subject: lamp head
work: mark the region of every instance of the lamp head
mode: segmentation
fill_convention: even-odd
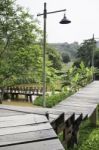
[[[65,13],[63,19],[58,23],[63,24],[67,24],[71,23],[71,21],[67,19]]]

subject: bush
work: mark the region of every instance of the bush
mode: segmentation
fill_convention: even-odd
[[[46,96],[46,107],[50,108],[54,106],[66,98],[72,94],[71,92],[61,92],[61,93],[50,95],[52,96]],[[35,101],[34,100],[34,104],[39,106],[43,106],[43,97],[37,97]]]

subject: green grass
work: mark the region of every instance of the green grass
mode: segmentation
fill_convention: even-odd
[[[99,122],[97,123],[97,127],[96,128],[92,126],[91,125],[88,119],[86,122],[85,120],[82,124],[80,128],[79,135],[79,141],[78,145],[77,145],[72,149],[71,148],[67,150],[98,150],[99,150]]]

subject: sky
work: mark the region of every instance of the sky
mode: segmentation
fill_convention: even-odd
[[[43,30],[43,16],[36,17],[38,13],[43,13],[44,7],[44,2],[46,2],[47,6],[47,12],[59,10],[64,9],[66,9],[66,15],[67,19],[71,20],[71,23],[69,24],[64,24],[66,25],[59,24],[59,21],[63,18],[64,12],[57,13],[53,14],[48,14],[47,17],[47,42],[52,43],[62,43],[69,42],[67,43],[78,42],[80,43],[84,41],[83,40],[92,38],[92,37],[94,33],[95,38],[99,38],[99,0],[17,0],[17,4],[18,4],[26,8],[28,8],[29,12],[36,18],[39,20],[41,29]]]

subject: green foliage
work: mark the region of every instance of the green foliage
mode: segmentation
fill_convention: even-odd
[[[63,77],[63,81],[62,86],[66,88],[67,89],[68,89],[73,92],[76,92],[79,88],[84,86],[92,81],[92,68],[85,67],[84,63],[82,61],[79,68],[78,68],[75,66],[73,66],[68,70],[67,71],[63,76],[62,79]]]
[[[95,80],[99,80],[99,68],[95,68],[94,71],[94,76]]]
[[[70,43],[70,44],[66,42],[64,43],[54,43],[48,44],[53,48],[55,48],[58,52],[59,50],[60,54],[64,54],[63,53],[67,55],[69,55],[70,59],[75,59],[77,51],[78,47],[79,49],[79,44],[76,42]]]
[[[80,128],[80,131],[79,136],[80,134],[79,139],[79,144],[72,150],[98,150],[99,148],[99,127],[95,128],[91,126],[89,121],[86,121],[85,123],[84,121]],[[71,150],[73,149],[69,149],[67,150]]]
[[[31,83],[35,82],[38,83],[42,82],[42,69],[43,53],[43,49],[41,44],[42,36],[42,31],[40,30],[38,22],[29,14],[29,12],[15,4],[16,0],[1,0],[0,3],[0,67],[0,86],[6,86],[23,83]],[[57,69],[61,69],[61,58],[59,54],[52,49],[48,48],[46,56],[46,73],[47,83],[51,83],[53,86],[53,82],[57,79],[57,74],[56,76]]]
[[[11,85],[12,85],[18,82],[22,79],[25,79],[30,80],[31,77],[34,80],[36,80],[39,73],[41,76],[41,69],[40,69],[42,64],[41,57],[41,47],[34,44],[32,44],[40,40],[42,36],[41,30],[39,28],[38,24],[33,18],[27,11],[20,7],[15,5],[15,1],[11,0],[1,0],[0,3],[0,67],[0,86]],[[36,67],[39,66],[38,68]]]
[[[64,92],[62,92],[58,94],[54,94],[50,96],[46,96],[46,107],[51,107],[55,105],[66,98],[67,97],[72,93],[72,94],[78,90],[80,88],[84,86],[90,82],[92,81],[92,69],[91,69],[87,67],[86,68],[83,62],[80,64],[80,68],[75,67],[75,66],[70,68],[63,77],[63,80],[62,87],[64,87]],[[35,100],[34,104],[37,105],[42,106],[43,104],[43,97],[39,97]],[[55,85],[55,83],[53,79],[52,82],[53,80],[53,85]]]
[[[95,53],[94,60],[94,66],[98,68],[99,68],[99,48],[97,48]]]
[[[46,95],[46,107],[50,108],[51,107],[55,106],[57,104],[61,101],[68,97],[68,96],[72,94],[73,93],[66,92],[62,92],[60,93],[51,95],[51,96]],[[35,101],[34,100],[34,104],[39,106],[43,106],[43,97],[37,97]]]
[[[60,70],[62,67],[62,59],[60,53],[55,50],[55,49],[48,46],[47,48],[47,52],[49,60],[52,62],[51,65],[51,67],[56,68],[54,69]]]
[[[99,48],[97,48],[98,41],[96,44],[96,41],[94,39],[91,39],[84,41],[84,44],[83,42],[78,50],[77,54],[77,58],[74,63],[74,66],[79,67],[81,66],[79,66],[81,62],[82,61],[83,61],[85,65],[86,66],[88,67],[93,66],[94,68],[93,67],[93,72],[95,75],[95,79],[99,79],[98,70],[97,70],[99,67]]]
[[[64,53],[62,53],[62,58],[64,63],[66,63],[70,62],[70,56],[68,54]]]
[[[93,39],[88,39],[90,40],[85,40],[81,45],[78,50],[77,55],[78,60],[75,61],[75,65],[79,66],[80,62],[83,61],[86,67],[87,66],[88,67],[89,65],[89,67],[93,65],[92,63],[93,55],[93,50],[95,52],[96,47],[95,40]]]

